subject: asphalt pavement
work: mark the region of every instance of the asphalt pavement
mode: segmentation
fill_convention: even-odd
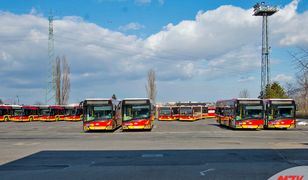
[[[220,126],[212,119],[207,119],[194,122],[168,122],[156,121],[153,131],[138,131],[122,132],[120,128],[113,132],[101,133],[102,132],[82,133],[82,122],[41,122],[19,123],[10,122],[0,123],[0,179],[267,179],[278,172],[288,168],[303,165],[308,165],[308,126],[299,126],[295,129],[285,130],[233,130]]]

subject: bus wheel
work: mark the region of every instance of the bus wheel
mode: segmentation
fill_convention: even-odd
[[[58,121],[59,121],[59,117],[56,117],[55,120]]]
[[[87,127],[83,127],[83,131],[86,133],[89,131]]]
[[[30,116],[29,121],[33,121],[33,117],[31,117]]]
[[[4,119],[5,123],[6,122],[8,121],[8,117],[6,116]]]

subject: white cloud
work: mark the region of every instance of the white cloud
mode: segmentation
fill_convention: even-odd
[[[256,78],[253,76],[249,76],[247,77],[240,77],[240,79],[238,79],[238,82],[245,82],[254,81]]]
[[[37,12],[36,8],[32,7],[30,11],[30,14],[34,15],[38,13]]]
[[[123,26],[121,26],[120,25],[119,30],[123,31],[134,30],[139,30],[145,28],[145,26],[139,23],[135,22],[132,22]]]
[[[293,77],[289,75],[281,74],[279,74],[275,76],[272,80],[272,81],[285,82],[291,82],[293,79]]]
[[[158,2],[161,6],[162,5],[166,2],[163,0],[158,0]]]
[[[151,0],[135,0],[135,3],[139,5],[144,5],[152,3],[151,2]]]
[[[211,11],[199,12],[194,20],[184,20],[177,24],[168,24],[159,32],[145,39],[134,36],[128,36],[85,21],[79,17],[65,17],[54,21],[55,55],[65,55],[71,64],[72,80],[72,98],[94,96],[112,95],[119,85],[124,89],[128,86],[131,91],[127,92],[123,90],[119,92],[126,95],[130,93],[137,96],[144,93],[145,76],[148,69],[152,68],[156,70],[159,81],[169,82],[180,81],[192,82],[196,79],[207,81],[234,77],[234,83],[238,83],[254,80],[254,76],[250,74],[253,70],[259,73],[260,68],[261,18],[252,16],[252,9],[244,9],[232,6],[222,6]],[[47,82],[48,58],[47,54],[48,34],[48,20],[44,17],[36,15],[17,15],[12,13],[0,12],[0,79],[1,83],[0,92],[14,96],[17,90],[21,92],[27,92],[32,89],[43,94]],[[270,26],[275,28],[271,28],[271,44],[289,47],[295,45],[308,44],[307,37],[307,11],[299,15],[295,10],[294,2],[279,11],[285,11],[289,13],[281,13],[270,17]],[[125,27],[132,29],[144,28],[144,26],[137,23]],[[273,78],[288,80],[287,76],[280,75]],[[100,90],[104,95],[93,90],[93,88]],[[133,83],[139,87],[135,88],[130,87]]]

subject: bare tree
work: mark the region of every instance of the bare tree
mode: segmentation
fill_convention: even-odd
[[[68,102],[70,91],[70,68],[66,59],[64,55],[62,59],[61,60],[59,56],[57,56],[55,61],[53,74],[53,78],[54,86],[53,86],[55,93],[55,103],[58,105],[67,104]],[[62,65],[62,70],[61,67],[61,63]]]
[[[300,104],[300,108],[306,113],[308,113],[308,69],[300,76],[298,76],[298,80],[297,80],[299,87],[299,98],[298,100]]]
[[[239,98],[249,98],[250,94],[249,96],[249,93],[247,89],[244,89],[240,91],[239,94]]]
[[[146,90],[148,98],[150,99],[155,103],[157,91],[156,88],[156,75],[154,70],[152,69],[151,68],[148,72],[147,81]]]
[[[59,56],[57,56],[55,60],[54,70],[53,75],[54,86],[55,94],[55,103],[58,105],[62,104],[61,103],[61,60]]]
[[[297,52],[290,52],[288,53],[292,56],[293,60],[296,64],[296,65],[300,72],[303,71],[308,70],[308,50],[307,50],[303,48],[299,47]]]
[[[61,96],[61,104],[68,104],[69,97],[70,93],[70,68],[67,61],[65,56],[63,56],[62,63],[62,84],[61,91],[62,89]]]
[[[297,52],[293,53],[288,53],[292,56],[293,60],[296,65],[298,71],[296,76],[297,78],[297,87],[293,88],[296,90],[294,94],[294,98],[296,99],[298,105],[298,109],[306,114],[308,114],[308,50],[299,47]]]

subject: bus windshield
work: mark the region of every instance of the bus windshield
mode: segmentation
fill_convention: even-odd
[[[261,105],[257,106],[246,105],[246,107],[244,104],[243,109],[242,119],[258,119],[263,118],[262,111],[263,113],[263,107]]]
[[[190,116],[192,115],[192,108],[188,107],[184,108],[182,108],[180,109],[180,113],[181,115]]]
[[[294,118],[294,114],[295,108],[294,106],[287,105],[289,106],[281,105],[277,105],[279,106],[274,106],[273,109],[273,116],[275,119],[288,118]]]
[[[86,110],[84,120],[87,121],[104,120],[111,119],[112,117],[112,106],[110,105],[102,105],[100,106],[90,106],[86,107]]]
[[[161,108],[160,111],[160,115],[170,116],[171,114],[171,110],[168,108]]]
[[[125,105],[123,111],[123,121],[126,121],[140,119],[148,119],[150,116],[150,106],[148,105]]]

